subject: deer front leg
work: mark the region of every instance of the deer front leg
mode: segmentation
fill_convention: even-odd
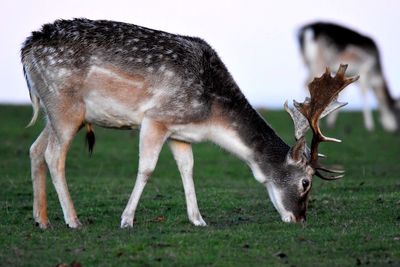
[[[187,207],[187,211],[189,219],[195,226],[207,226],[201,215],[198,207],[195,190],[193,179],[193,156],[191,144],[175,140],[170,140],[169,145],[177,164],[178,168],[180,172],[184,188]]]
[[[44,155],[48,142],[48,134],[50,126],[46,125],[45,129],[41,133],[37,139],[32,145],[30,149],[31,169],[31,173],[33,188],[33,215],[34,219],[38,226],[42,229],[47,229],[50,225],[48,220],[47,209],[46,182],[46,174],[47,168]]]
[[[140,198],[144,188],[155,167],[162,147],[168,136],[168,132],[165,126],[148,118],[144,118],[141,125],[139,147],[139,161],[138,172],[134,188],[132,192],[126,207],[121,217],[121,228],[133,227],[134,216]]]

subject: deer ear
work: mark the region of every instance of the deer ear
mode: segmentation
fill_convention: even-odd
[[[297,140],[295,144],[289,151],[287,155],[287,159],[288,163],[298,164],[299,163],[303,161],[305,150],[306,145],[305,138],[303,137],[298,140]]]

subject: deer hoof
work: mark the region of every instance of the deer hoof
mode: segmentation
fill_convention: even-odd
[[[203,227],[207,226],[206,222],[201,218],[193,220],[190,221],[194,224],[192,225]]]
[[[120,227],[123,228],[132,228],[133,226],[133,218],[131,218],[123,217],[121,221],[121,223]]]
[[[70,228],[74,229],[78,229],[82,228],[82,223],[77,219],[76,219],[72,221],[67,223],[67,226]]]
[[[49,222],[48,221],[46,222],[41,222],[37,221],[35,222],[36,226],[38,226],[40,229],[45,230],[51,228],[51,226]]]

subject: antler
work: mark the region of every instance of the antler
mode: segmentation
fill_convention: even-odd
[[[319,127],[319,119],[325,116],[335,110],[347,104],[338,102],[337,99],[338,94],[348,85],[357,80],[359,76],[349,78],[345,78],[344,75],[348,65],[340,65],[339,69],[334,77],[331,76],[329,68],[327,68],[324,74],[319,78],[315,78],[308,86],[311,98],[307,98],[303,103],[294,102],[295,109],[289,109],[286,101],[285,106],[286,111],[291,115],[295,125],[295,136],[297,140],[304,136],[308,129],[311,127],[313,134],[310,156],[310,164],[316,171],[316,175],[321,178],[330,180],[342,178],[344,175],[332,176],[322,175],[320,171],[323,171],[333,173],[343,173],[343,171],[335,170],[324,167],[318,161],[318,146],[320,142],[328,141],[329,142],[342,142],[339,140],[334,138],[330,138],[323,135]]]

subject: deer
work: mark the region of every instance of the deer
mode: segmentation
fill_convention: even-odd
[[[367,93],[372,89],[377,101],[380,114],[380,121],[382,126],[385,131],[392,132],[399,130],[400,120],[400,99],[395,99],[391,94],[384,75],[378,47],[373,39],[351,29],[333,23],[321,22],[316,22],[303,26],[299,31],[299,42],[301,50],[301,54],[309,74],[307,84],[315,76],[319,75],[323,72],[325,67],[328,66],[332,69],[336,69],[341,63],[348,64],[350,67],[348,71],[350,75],[360,74],[360,78],[358,83],[362,95],[364,126],[369,131],[373,131],[375,127],[370,105],[367,99]],[[338,112],[334,112],[328,117],[327,124],[330,127],[334,127],[337,118]]]
[[[136,179],[131,195],[121,217],[121,228],[133,227],[135,213],[141,195],[156,165],[162,146],[167,142],[177,165],[182,179],[189,221],[196,226],[206,226],[198,207],[193,178],[193,156],[191,143],[210,141],[235,155],[249,166],[256,180],[265,187],[274,206],[284,222],[301,222],[305,220],[308,200],[314,174],[326,180],[334,180],[343,177],[342,171],[325,167],[318,162],[318,143],[325,141],[340,141],[323,136],[319,128],[319,118],[342,106],[336,99],[338,92],[359,77],[345,78],[346,66],[341,66],[334,78],[328,71],[310,84],[311,97],[303,103],[295,103],[295,108],[286,107],[296,126],[296,142],[292,147],[284,142],[247,100],[214,49],[200,38],[178,35],[121,22],[102,20],[81,19],[58,20],[53,23],[43,25],[39,31],[35,31],[26,39],[21,50],[21,60],[33,107],[33,116],[28,126],[34,125],[42,107],[46,118],[46,125],[30,149],[31,171],[33,186],[33,218],[39,227],[45,229],[50,226],[47,211],[46,184],[46,170],[48,169],[62,209],[66,225],[71,228],[81,228],[80,223],[68,190],[65,174],[65,160],[72,140],[80,129],[85,128],[89,151],[93,151],[95,141],[93,125],[117,129],[139,129],[139,161]],[[306,146],[305,134],[311,127],[313,134],[311,149]]]

